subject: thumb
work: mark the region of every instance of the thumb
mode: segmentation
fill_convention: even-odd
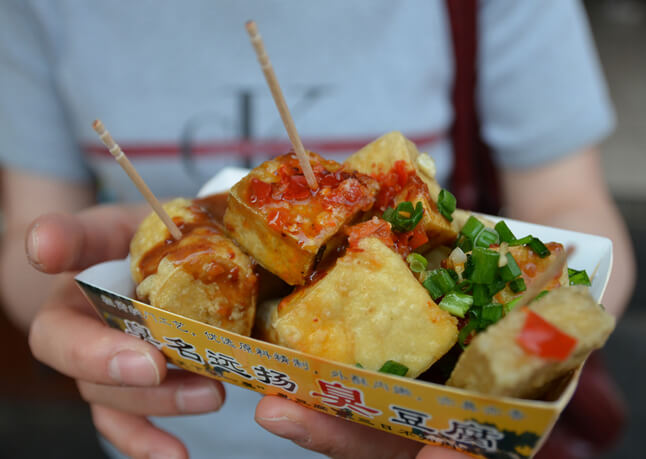
[[[151,210],[146,206],[142,204],[127,206],[96,206],[74,215],[56,214],[43,215],[32,222],[26,233],[25,245],[28,260],[38,270],[47,273],[57,273],[80,270],[97,263],[107,260],[121,258],[127,255],[130,240],[142,218]]]

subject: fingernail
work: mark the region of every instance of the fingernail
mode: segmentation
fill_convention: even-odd
[[[218,410],[222,404],[222,398],[214,383],[205,379],[194,379],[182,384],[176,392],[175,396],[176,400],[176,404],[180,412],[185,413],[203,413]]]
[[[301,424],[294,421],[287,417],[279,417],[275,418],[256,418],[262,427],[274,434],[298,443],[305,443],[309,442],[310,434],[308,430]]]
[[[31,229],[26,240],[26,250],[28,259],[31,264],[37,268],[40,268],[42,265],[40,261],[38,250],[38,233],[39,225],[35,224]]]
[[[119,352],[110,360],[108,369],[110,377],[116,382],[126,385],[145,386],[160,384],[160,376],[156,366],[151,356],[147,354],[131,350],[124,350]]]

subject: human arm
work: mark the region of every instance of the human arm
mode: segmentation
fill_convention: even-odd
[[[604,306],[615,316],[620,317],[630,298],[634,287],[636,266],[632,244],[625,225],[605,182],[598,148],[591,147],[584,149],[545,166],[524,170],[505,169],[501,175],[501,182],[505,199],[505,209],[509,216],[521,220],[609,237],[613,243],[613,268],[603,301]]]

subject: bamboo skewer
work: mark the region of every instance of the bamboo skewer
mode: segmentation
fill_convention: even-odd
[[[519,309],[531,301],[542,291],[543,291],[545,286],[561,272],[568,258],[574,251],[574,247],[569,247],[564,251],[559,253],[545,271],[536,278],[529,286],[518,302],[514,305],[514,309]]]
[[[95,120],[92,125],[93,129],[97,132],[101,140],[127,174],[170,232],[174,239],[179,240],[183,237],[180,230],[170,217],[152,192],[143,180],[119,146],[113,139],[100,120]]]
[[[258,32],[257,27],[254,21],[247,21],[246,28],[270,90],[298,159],[309,187],[313,190],[317,189],[318,185],[310,164],[308,155],[305,151],[299,135],[297,131],[270,61],[265,49],[261,36]]]

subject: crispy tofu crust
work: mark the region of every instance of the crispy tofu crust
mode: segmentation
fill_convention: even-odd
[[[567,361],[548,360],[526,352],[516,341],[525,323],[526,313],[524,309],[514,310],[501,320],[476,336],[461,356],[447,384],[453,386],[491,395],[525,398],[532,398],[540,396],[548,383],[576,367],[583,362],[590,352],[603,346],[615,325],[615,318],[604,311],[591,297],[586,287],[563,287],[555,290],[534,303],[530,304],[529,308],[550,323],[577,340],[576,346]]]
[[[339,232],[346,224],[351,224],[364,212],[372,206],[378,189],[377,183],[367,175],[357,173],[333,161],[326,160],[314,153],[310,153],[311,163],[320,186],[316,192],[311,192],[307,187],[294,154],[284,155],[264,163],[254,169],[231,189],[224,222],[232,237],[267,270],[275,274],[290,285],[302,285],[319,260],[341,243],[343,239]]]
[[[417,377],[452,347],[457,339],[457,320],[433,302],[427,292],[415,278],[401,257],[376,238],[368,237],[358,242],[358,249],[350,250],[321,278],[310,285],[300,288],[283,300],[272,315],[272,326],[275,332],[265,333],[276,338],[277,344],[348,364],[360,364],[365,368],[377,370],[388,360],[394,360],[410,368],[406,376]]]
[[[131,242],[131,271],[137,286],[137,297],[156,307],[244,335],[250,334],[254,319],[257,293],[257,281],[250,258],[228,239],[214,220],[193,201],[178,198],[163,206],[185,235],[180,241],[175,242],[164,225],[154,213],[150,215],[143,221]]]
[[[384,135],[366,146],[346,159],[345,164],[358,171],[372,176],[383,185],[392,171],[403,167],[410,175],[414,175],[418,180],[406,184],[401,191],[394,196],[392,206],[404,201],[410,201],[414,204],[421,202],[424,209],[424,215],[419,225],[426,233],[430,242],[422,248],[425,250],[440,245],[450,245],[457,237],[457,232],[451,223],[438,212],[436,202],[441,189],[427,167],[426,162],[433,161],[425,154],[420,154],[414,144],[403,136],[400,132],[395,131]],[[386,209],[377,209],[381,212]]]

